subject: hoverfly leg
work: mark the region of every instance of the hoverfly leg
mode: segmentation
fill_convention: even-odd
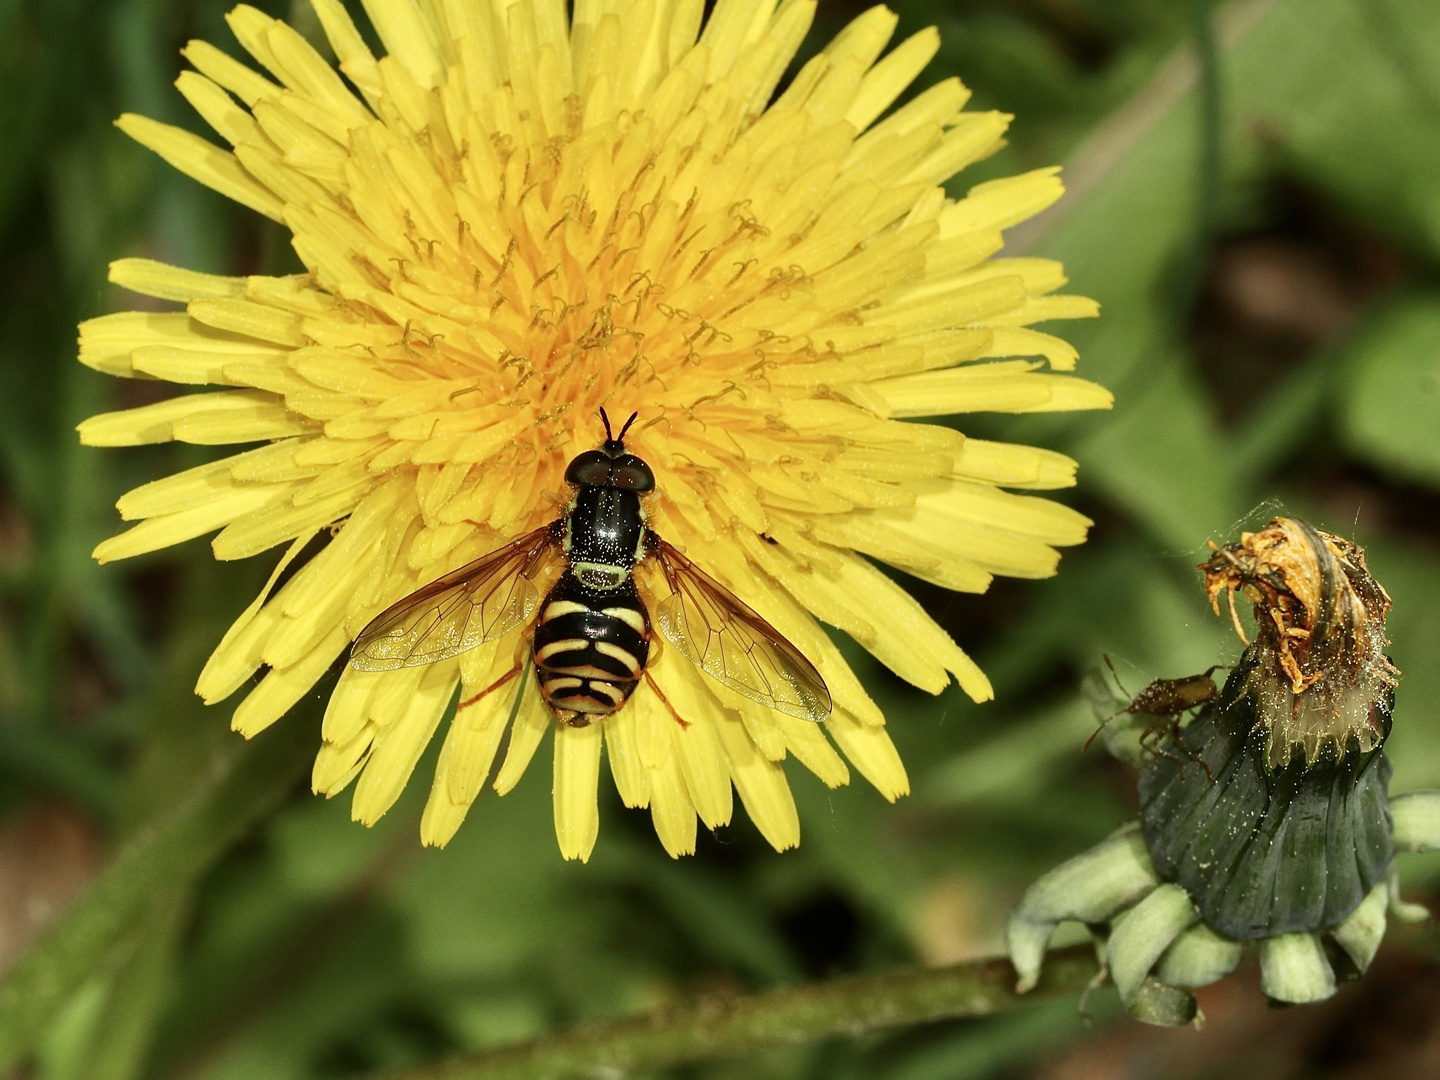
[[[461,701],[457,707],[458,712],[474,705],[490,694],[496,691],[520,674],[523,668],[523,663],[518,660],[512,668],[489,686],[467,699]]]
[[[682,718],[656,682],[648,669],[644,673],[644,678],[651,689],[665,706],[677,723],[683,728],[689,728],[689,723]]]

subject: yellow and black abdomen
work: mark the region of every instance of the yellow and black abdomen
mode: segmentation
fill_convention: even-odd
[[[631,575],[612,588],[596,588],[583,583],[573,570],[568,570],[545,599],[534,633],[533,656],[541,695],[560,721],[581,728],[620,709],[636,689],[648,659],[651,628],[648,614]]]

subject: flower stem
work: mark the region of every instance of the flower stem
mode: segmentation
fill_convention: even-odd
[[[940,968],[846,977],[737,997],[713,998],[624,1019],[584,1025],[569,1031],[390,1074],[384,1080],[523,1080],[653,1069],[735,1054],[777,1044],[805,1042],[930,1021],[983,1016],[1013,1009],[1035,999],[1077,992],[1088,985],[1098,970],[1093,948],[1082,946],[1050,953],[1039,986],[1024,996],[1015,993],[1016,974],[1008,960],[991,958]]]

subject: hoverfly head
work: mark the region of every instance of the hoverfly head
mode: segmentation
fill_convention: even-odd
[[[603,407],[599,411],[608,438],[600,448],[580,453],[569,463],[564,478],[570,484],[612,487],[643,493],[653,491],[656,486],[655,478],[648,464],[642,459],[626,451],[623,438],[638,417],[638,412],[632,413],[618,434],[613,433],[608,416]]]

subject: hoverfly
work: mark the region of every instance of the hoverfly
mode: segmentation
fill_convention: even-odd
[[[626,451],[623,438],[639,414],[633,414],[616,436],[602,408],[606,439],[599,448],[583,452],[569,462],[564,478],[574,491],[563,516],[411,593],[372,620],[355,640],[349,663],[361,671],[380,671],[424,665],[450,658],[532,622],[527,634],[540,693],[557,720],[572,727],[585,727],[621,709],[644,678],[669,708],[669,704],[645,668],[651,656],[652,621],[635,579],[635,566],[648,558],[657,560],[670,594],[659,601],[654,619],[662,637],[703,673],[751,700],[804,720],[823,721],[831,712],[830,694],[815,667],[769,623],[648,527],[642,497],[656,490],[655,476],[645,460]],[[563,560],[563,573],[542,600],[536,582],[556,558]],[[522,661],[513,670],[464,704],[477,700],[522,672]]]

